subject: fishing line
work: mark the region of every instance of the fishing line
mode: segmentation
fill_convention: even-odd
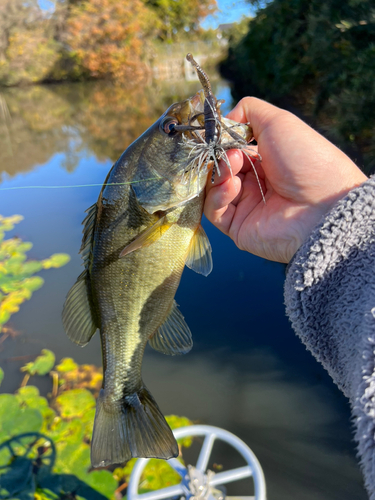
[[[0,191],[10,190],[29,189],[58,189],[73,188],[96,187],[100,187],[104,185],[107,186],[119,186],[130,185],[148,181],[157,180],[160,178],[154,177],[155,178],[140,179],[142,180],[128,182],[118,183],[105,183],[77,185],[73,185],[47,186],[22,186],[10,187],[0,188]]]

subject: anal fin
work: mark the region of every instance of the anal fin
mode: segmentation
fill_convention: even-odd
[[[62,318],[64,328],[68,337],[74,342],[81,346],[86,345],[90,340],[94,334],[97,328],[92,312],[88,287],[88,273],[85,269],[78,278],[76,282],[68,293],[63,309]]]
[[[204,230],[200,224],[194,235],[190,244],[188,254],[185,262],[186,266],[198,273],[203,275],[208,276],[212,270],[213,266],[212,257],[212,249],[210,243],[206,234]]]
[[[176,302],[174,300],[173,302],[170,313],[165,321],[154,334],[149,341],[150,346],[155,350],[168,355],[178,355],[185,354],[190,351],[193,345],[192,335],[188,326],[186,323],[182,314],[179,310]]]

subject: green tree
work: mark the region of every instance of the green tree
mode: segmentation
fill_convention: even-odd
[[[240,41],[234,40],[231,45],[228,58],[223,67],[226,76],[236,81],[237,96],[251,94],[266,98],[276,103],[290,101],[308,115],[314,117],[318,126],[326,130],[341,145],[350,143],[362,152],[367,169],[375,165],[374,119],[375,113],[375,67],[373,63],[375,55],[375,8],[372,0],[351,0],[344,2],[337,0],[329,0],[323,3],[318,0],[275,0],[258,11],[256,18],[249,23],[248,32]]]

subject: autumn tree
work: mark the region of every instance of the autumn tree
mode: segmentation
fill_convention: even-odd
[[[37,0],[1,0],[0,5],[0,84],[11,85],[40,81],[47,77],[52,66],[59,57],[59,46],[53,38],[53,27],[39,6]]]
[[[108,77],[117,78],[125,78],[135,81],[141,77],[145,67],[141,60],[145,49],[145,34],[150,28],[152,21],[150,13],[141,0],[88,0],[71,5],[69,16],[67,21],[65,41],[70,48],[71,54],[91,77],[98,78]]]
[[[159,31],[159,36],[164,40],[172,40],[179,34],[185,31],[194,31],[198,30],[200,21],[217,10],[216,0],[144,0],[146,5],[150,7],[156,14],[156,20]]]

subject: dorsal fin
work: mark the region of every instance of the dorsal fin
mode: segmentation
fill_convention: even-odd
[[[90,340],[96,331],[97,327],[93,312],[91,300],[91,293],[88,286],[90,285],[88,271],[84,270],[81,274],[73,286],[68,293],[63,309],[62,318],[65,331],[68,337],[74,342],[81,346],[86,345]]]
[[[196,272],[205,276],[208,276],[212,270],[213,266],[212,257],[212,249],[210,243],[206,234],[204,230],[200,224],[191,241],[187,257],[185,263],[188,267]]]
[[[97,329],[91,297],[90,280],[88,269],[90,265],[90,260],[95,223],[97,212],[97,207],[96,203],[86,210],[87,214],[83,222],[83,236],[80,251],[85,268],[73,286],[68,293],[63,309],[62,317],[64,328],[69,338],[74,342],[81,346],[87,345]]]
[[[164,322],[155,333],[149,341],[150,346],[157,351],[169,355],[178,355],[185,354],[191,350],[193,343],[191,332],[183,317],[182,313],[179,311],[177,303],[174,300],[169,314]]]
[[[93,234],[95,227],[95,223],[97,212],[97,204],[95,203],[86,210],[87,215],[82,223],[84,227],[83,230],[83,236],[80,251],[83,261],[85,268],[88,269],[89,265],[91,251],[92,245]]]

